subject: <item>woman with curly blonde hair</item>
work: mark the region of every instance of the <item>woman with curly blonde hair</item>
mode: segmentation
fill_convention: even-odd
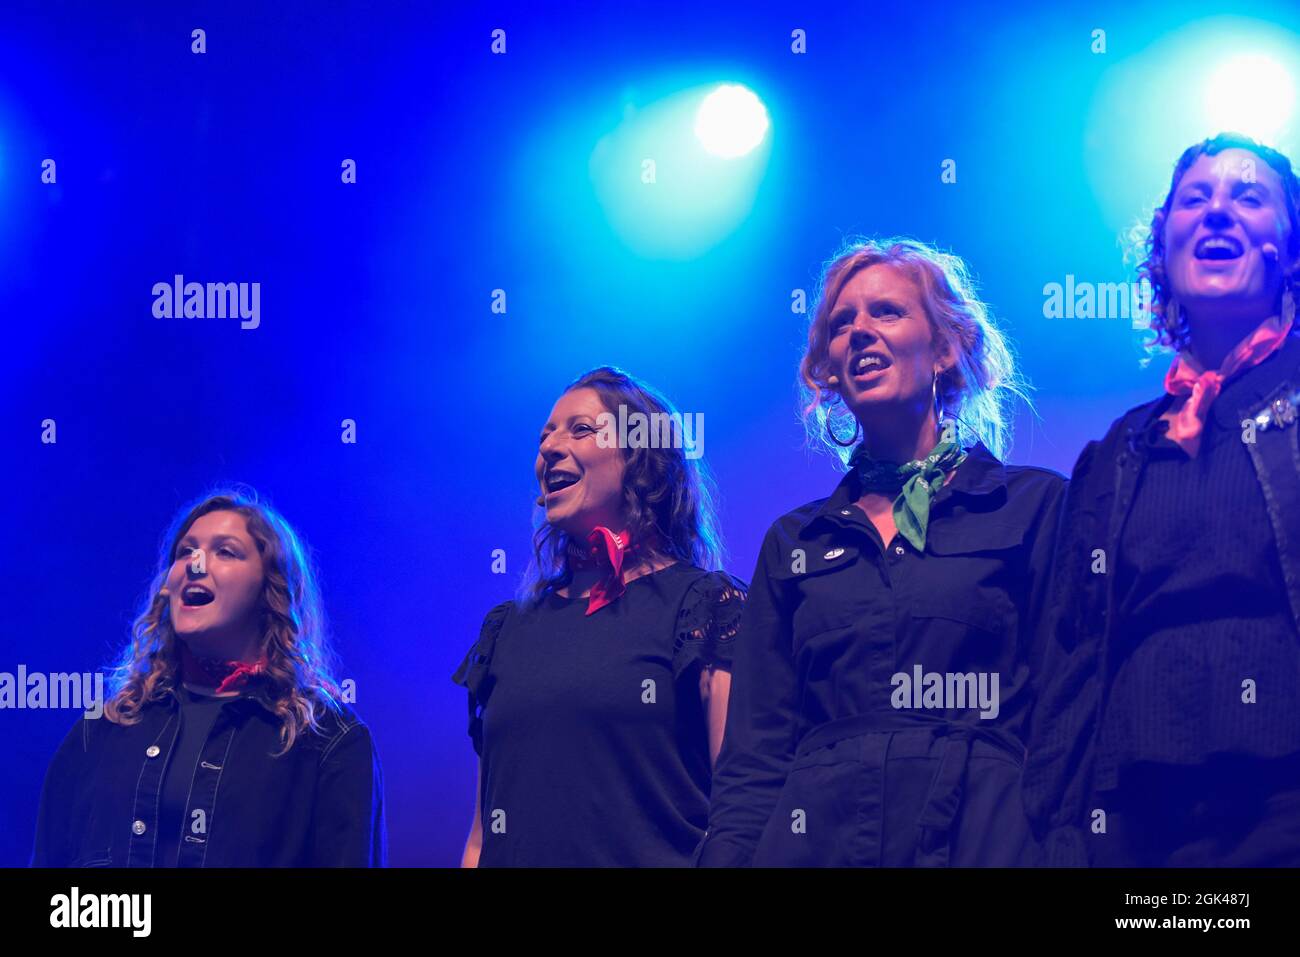
[[[380,769],[369,730],[343,701],[335,679],[316,580],[305,545],[282,516],[248,489],[212,494],[182,513],[166,536],[160,565],[112,679],[113,692],[100,720],[83,718],[62,743],[48,771],[42,796],[33,862],[36,866],[366,866],[383,864],[385,851]]]
[[[713,783],[708,834],[698,858],[704,866],[874,866],[1019,865],[1036,863],[1037,851],[1019,795],[1035,648],[1033,624],[1045,589],[1064,480],[1050,470],[1005,464],[1008,397],[1020,393],[1010,349],[973,288],[962,260],[912,239],[850,242],[825,268],[800,370],[809,438],[837,451],[848,472],[831,493],[776,519],[765,538],[740,624],[726,734]]]

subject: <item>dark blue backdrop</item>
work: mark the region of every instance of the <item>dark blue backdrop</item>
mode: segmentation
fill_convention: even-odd
[[[166,525],[181,504],[219,480],[250,482],[281,509],[315,548],[334,634],[384,763],[393,864],[455,864],[470,820],[474,770],[462,692],[448,681],[489,607],[510,595],[528,557],[536,435],[560,388],[589,366],[616,362],[707,418],[706,454],[721,487],[730,570],[748,580],[764,529],[779,512],[826,493],[837,479],[829,460],[803,452],[792,389],[805,317],[790,313],[791,290],[812,287],[818,266],[848,233],[909,234],[967,256],[1035,386],[1036,417],[1022,408],[1012,460],[1068,471],[1081,447],[1124,409],[1158,392],[1163,363],[1144,368],[1128,321],[1043,318],[1043,286],[1071,275],[1097,283],[1128,280],[1116,237],[1165,189],[1176,154],[1218,120],[1172,102],[1215,56],[1260,43],[1285,60],[1277,30],[1300,27],[1292,4],[1254,4],[1250,20],[1210,22],[1215,4],[1104,2],[1078,13],[1001,3],[944,10],[913,5],[751,3],[728,10],[660,0],[612,5],[460,4],[5,4],[0,16],[0,434],[3,446],[0,671],[78,672],[99,667],[122,641]],[[664,252],[700,226],[689,209],[619,214],[602,188],[598,142],[676,90],[723,81],[745,82],[765,100],[773,122],[749,203],[704,249]],[[0,711],[0,865],[26,862],[45,763],[77,715],[70,711]],[[180,273],[190,280],[261,282],[261,327],[242,331],[234,320],[157,320],[150,289]],[[664,203],[683,195],[669,145],[659,144]],[[506,549],[508,575],[491,573],[494,548]],[[357,444],[340,442],[342,419],[357,421]],[[791,53],[793,29],[807,30],[808,53]],[[57,445],[39,441],[44,419],[57,421]],[[206,29],[207,53],[191,53],[192,29]],[[507,54],[490,52],[493,29],[506,30]],[[341,183],[342,160],[356,160],[357,183]],[[944,159],[957,161],[957,183],[940,182]],[[492,290],[506,291],[507,313],[492,312]],[[45,158],[56,160],[56,183],[40,181]],[[640,220],[664,232],[648,240],[634,234]]]

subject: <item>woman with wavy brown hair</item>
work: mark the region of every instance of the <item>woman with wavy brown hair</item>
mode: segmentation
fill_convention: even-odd
[[[687,863],[705,831],[712,766],[722,741],[732,652],[745,585],[718,569],[720,554],[709,479],[701,463],[703,432],[652,387],[619,369],[601,366],[565,387],[541,431],[534,467],[540,490],[532,561],[516,599],[493,607],[453,679],[468,689],[469,730],[480,761],[473,822],[462,866],[680,866]]]
[[[1036,715],[1026,782],[1027,804],[1053,864],[1083,866],[1300,866],[1300,385],[1300,333],[1294,322],[1300,287],[1300,184],[1286,156],[1245,136],[1227,133],[1191,145],[1178,159],[1164,200],[1140,236],[1140,275],[1152,286],[1152,344],[1175,353],[1164,379],[1164,394],[1121,415],[1101,440],[1088,443],[1074,466],[1049,610],[1047,683]]]
[[[313,569],[305,545],[282,516],[248,489],[213,493],[182,513],[166,536],[159,568],[112,679],[113,692],[100,721],[84,717],[70,732],[53,759],[43,788],[33,862],[37,866],[213,867],[218,866],[370,866],[384,863],[385,847],[380,768],[369,730],[341,699]]]

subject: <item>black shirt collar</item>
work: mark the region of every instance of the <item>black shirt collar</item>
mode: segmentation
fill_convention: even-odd
[[[1006,487],[1006,468],[982,443],[978,442],[967,450],[967,458],[951,475],[950,480],[936,493],[934,501],[937,504],[954,494],[977,496],[994,494]],[[838,484],[830,496],[814,514],[800,525],[798,532],[804,538],[817,523],[832,516],[837,516],[861,497],[856,471],[850,470]]]
[[[271,714],[275,716],[275,702],[266,681],[253,678],[244,689],[244,693],[237,697],[228,697],[223,700],[230,702],[249,702],[260,706]],[[184,703],[179,687],[167,687],[166,697],[170,699],[170,703],[178,706]]]

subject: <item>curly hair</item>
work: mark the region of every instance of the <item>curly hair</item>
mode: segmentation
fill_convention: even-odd
[[[858,423],[837,392],[829,387],[829,317],[843,288],[858,271],[883,263],[900,269],[916,283],[934,337],[947,343],[956,357],[955,365],[940,375],[937,383],[944,410],[956,419],[958,444],[968,447],[980,440],[999,459],[1007,453],[1011,442],[1010,404],[1014,395],[1030,404],[1009,344],[984,303],[977,296],[967,266],[961,258],[910,238],[875,239],[850,238],[822,269],[809,326],[807,346],[799,366],[800,415],[809,445],[831,450],[846,469],[853,451],[832,441],[827,429],[842,435],[850,424],[855,435]]]
[[[1154,209],[1149,226],[1139,223],[1128,231],[1126,260],[1136,261],[1139,280],[1150,286],[1149,327],[1155,336],[1148,344],[1148,350],[1155,351],[1164,348],[1181,351],[1188,346],[1190,333],[1185,315],[1179,310],[1170,311],[1171,291],[1165,268],[1164,226],[1181,179],[1201,155],[1214,155],[1231,148],[1248,150],[1264,161],[1280,178],[1291,229],[1287,252],[1291,265],[1283,277],[1283,291],[1290,291],[1295,301],[1300,301],[1300,182],[1285,155],[1242,134],[1223,132],[1186,148],[1176,163],[1169,189],[1161,205]]]
[[[623,502],[633,541],[653,541],[658,534],[659,546],[645,555],[650,560],[670,558],[710,570],[720,569],[723,556],[714,503],[717,497],[712,476],[701,458],[688,458],[684,447],[635,447],[622,449],[624,459]],[[539,508],[533,535],[533,556],[516,596],[525,607],[535,605],[552,589],[565,587],[572,579],[568,555],[569,533],[546,521],[544,509]],[[594,389],[606,411],[616,415],[621,404],[629,413],[678,415],[672,403],[653,387],[616,367],[604,366],[587,371],[563,390],[563,395],[580,388]]]
[[[131,638],[110,675],[112,693],[104,711],[113,722],[130,726],[138,722],[145,704],[163,698],[179,681],[179,651],[166,596],[161,593],[181,541],[198,518],[214,511],[231,511],[243,516],[263,562],[264,580],[260,604],[262,619],[262,649],[267,661],[266,677],[280,724],[281,749],[275,756],[284,755],[306,729],[318,730],[323,708],[338,712],[341,693],[334,676],[335,658],[327,635],[316,575],[306,546],[282,516],[247,486],[214,492],[182,511],[164,536],[158,568],[131,631]]]

